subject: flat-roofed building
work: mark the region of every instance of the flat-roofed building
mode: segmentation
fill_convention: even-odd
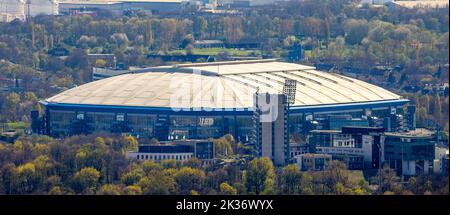
[[[325,170],[328,164],[332,159],[332,156],[327,154],[317,154],[305,153],[307,154],[302,154],[295,156],[296,163],[302,172],[303,171],[320,171]]]
[[[120,14],[121,15],[128,11],[142,11],[153,14],[177,13],[182,11],[183,6],[182,1],[178,0],[103,0],[105,1],[99,0],[82,1],[78,0],[68,0],[66,1],[61,1],[59,4],[59,9],[61,13],[66,14],[70,14],[74,13],[78,11],[87,11],[108,10],[116,14]]]
[[[178,140],[174,141],[167,141],[156,144],[140,144],[138,147],[138,151],[134,152],[128,152],[127,157],[140,160],[145,160],[160,161],[167,160],[171,159],[179,161],[185,161],[194,158],[201,160],[203,164],[213,164],[215,161],[215,150],[213,141],[203,140]]]
[[[390,1],[385,3],[388,7],[397,8],[407,8],[411,9],[416,8],[426,9],[439,8],[448,8],[449,4],[449,0],[426,0],[406,1],[400,0],[398,1]]]
[[[361,127],[348,127],[342,127],[342,130],[317,130],[311,131],[308,138],[308,142],[315,153],[326,154],[332,155],[334,160],[344,161],[349,169],[378,169],[381,163],[383,143],[384,139],[383,134],[384,130],[383,128]]]
[[[399,175],[406,176],[413,176],[423,174],[430,174],[433,170],[433,161],[435,158],[435,140],[434,133],[426,129],[419,128],[415,130],[406,132],[385,132],[384,157],[385,162],[389,163],[391,167],[395,169]]]

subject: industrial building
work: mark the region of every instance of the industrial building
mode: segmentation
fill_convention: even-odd
[[[59,10],[61,14],[71,14],[88,11],[94,12],[100,10],[107,10],[119,15],[126,13],[124,12],[141,11],[153,14],[158,14],[177,13],[181,11],[183,7],[181,0],[92,0],[88,1],[70,0],[60,1],[59,6]]]
[[[15,19],[24,20],[29,16],[33,17],[41,14],[50,15],[58,15],[58,0],[0,0],[0,21],[5,22],[9,22]]]

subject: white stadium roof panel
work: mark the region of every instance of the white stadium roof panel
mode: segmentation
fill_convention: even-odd
[[[297,81],[295,106],[324,105],[367,102],[402,99],[400,96],[374,85],[355,79],[332,73],[317,71],[314,67],[291,63],[279,62],[272,60],[260,60],[258,61],[244,61],[211,63],[185,64],[157,67],[135,70],[130,73],[112,77],[88,83],[63,92],[46,100],[49,103],[63,104],[128,106],[174,108],[249,108],[253,106],[253,94],[258,88],[260,92],[282,93],[285,79],[293,79]],[[201,71],[202,73],[193,73],[193,70]]]

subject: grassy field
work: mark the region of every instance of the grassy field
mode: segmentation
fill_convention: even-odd
[[[5,123],[7,128],[11,130],[24,129],[28,128],[29,126],[30,128],[30,123],[26,122],[22,122],[21,121],[17,122],[11,122]]]

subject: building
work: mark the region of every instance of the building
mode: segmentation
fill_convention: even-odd
[[[9,22],[15,19],[25,20],[27,16],[33,17],[41,14],[50,15],[56,15],[59,13],[58,6],[58,0],[0,0],[0,21],[5,22]]]
[[[400,0],[396,1],[388,1],[384,4],[391,8],[406,8],[410,9],[417,8],[424,9],[443,8],[448,8],[449,4],[448,0],[421,0],[409,1]]]
[[[65,1],[61,1],[59,4],[59,9],[60,13],[65,14],[72,14],[77,13],[83,11],[90,11],[107,10],[119,15],[129,12],[137,11],[141,11],[152,14],[164,14],[177,13],[181,12],[183,6],[181,0],[104,0],[106,1],[98,0],[81,1],[75,0],[69,0]]]
[[[199,48],[197,49],[206,48],[223,48],[224,46],[224,42],[220,40],[196,40],[194,43],[194,48]]]
[[[110,68],[105,68],[93,67],[92,70],[92,80],[97,81],[95,80],[100,80],[102,79],[111,77],[123,74],[125,74],[129,73],[129,70],[125,70]]]
[[[297,155],[309,153],[311,150],[309,145],[304,143],[290,143],[290,150],[289,148],[290,158],[293,159],[297,156]]]
[[[144,160],[161,161],[165,160],[172,159],[179,161],[184,161],[194,157],[194,153],[190,149],[190,148],[186,146],[172,145],[139,145],[139,152],[128,152],[127,155],[128,158],[133,158],[139,160]]]
[[[447,149],[446,155],[440,160],[442,160],[441,163],[442,167],[441,174],[445,175],[449,175],[449,154]]]
[[[416,129],[416,130],[405,132],[385,132],[384,155],[384,161],[389,164],[391,168],[395,169],[399,175],[406,176],[413,176],[423,174],[430,174],[433,170],[433,161],[435,158],[435,142],[434,133],[425,129]]]
[[[145,144],[139,145],[137,152],[128,152],[127,157],[136,159],[141,160],[146,160],[161,161],[165,160],[172,159],[179,161],[184,161],[194,157],[202,161],[203,164],[213,164],[215,161],[215,153],[214,144],[212,141],[202,140],[181,140],[177,141],[173,141],[163,142],[159,144]]]
[[[448,156],[449,152],[448,147],[441,145],[436,145],[435,150],[435,158],[433,162],[433,172],[436,174],[442,174],[444,175],[448,174]]]
[[[296,134],[309,131],[308,124],[316,121],[317,118],[323,119],[330,114],[336,115],[340,114],[358,116],[368,115],[382,117],[390,114],[392,108],[402,108],[408,101],[400,96],[381,88],[359,80],[332,73],[317,71],[314,67],[270,60],[257,60],[188,64],[181,64],[132,70],[128,73],[92,82],[71,89],[39,102],[44,106],[43,123],[44,133],[53,137],[62,137],[99,131],[127,133],[140,137],[156,138],[161,141],[167,140],[172,133],[183,134],[186,139],[203,139],[220,137],[226,134],[232,134],[239,142],[248,143],[254,129],[253,119],[254,111],[253,96],[256,91],[277,94],[281,93],[287,79],[297,81],[294,103],[289,107],[289,133]]]
[[[383,136],[384,128],[360,127],[342,127],[342,130],[315,130],[310,132],[310,136],[308,138],[308,142],[313,150],[311,152],[322,154],[328,154],[333,156],[333,160],[339,160],[344,162],[349,169],[378,169],[381,163],[383,142]]]
[[[328,162],[332,160],[332,156],[327,154],[312,154],[308,153],[306,154],[302,154],[295,156],[296,163],[302,172],[303,171],[321,171],[327,168]]]
[[[363,0],[359,3],[363,4],[367,4],[380,5],[386,4],[388,2],[394,1],[392,0]]]
[[[32,17],[43,14],[44,15],[58,15],[59,13],[59,9],[58,4],[60,3],[56,0],[25,0],[26,4],[25,5],[25,16],[30,16]]]
[[[0,21],[3,22],[9,22],[15,20],[13,19],[25,20],[25,0],[1,0],[0,5]]]
[[[369,123],[367,119],[361,118],[355,118],[350,115],[330,115],[327,117],[326,128],[324,129],[333,130],[340,130],[342,127],[347,126],[355,126],[368,127]]]
[[[115,68],[117,63],[116,56],[113,54],[88,54],[87,56],[88,62],[92,65],[98,66],[96,65],[99,60],[103,61],[105,63],[104,67],[111,68]]]
[[[290,49],[288,52],[288,54],[287,58],[289,62],[298,62],[303,59],[303,54],[302,47],[300,42],[296,42]]]
[[[289,163],[289,136],[287,128],[287,105],[285,101],[285,95],[281,94],[267,94],[265,93],[261,94],[257,93],[255,96],[254,118],[253,126],[254,124],[254,135],[252,138],[252,143],[256,148],[259,157],[267,157],[271,159],[276,166],[283,166]],[[267,105],[271,107],[265,107],[264,105]]]
[[[416,113],[415,115],[416,110],[416,106],[414,105],[408,105],[407,108],[407,114],[405,114],[406,120],[406,122],[408,130],[415,130],[416,128]]]

